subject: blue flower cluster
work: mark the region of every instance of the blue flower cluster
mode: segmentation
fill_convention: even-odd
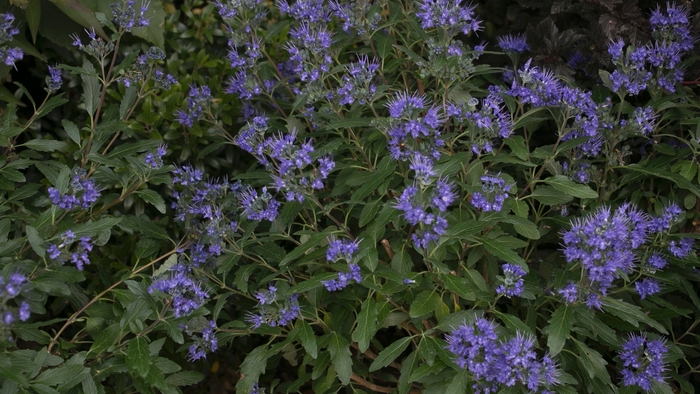
[[[446,335],[447,349],[457,357],[456,362],[458,366],[471,372],[475,382],[473,388],[475,393],[494,393],[507,387],[521,385],[531,393],[552,393],[547,389],[552,386],[558,384],[560,373],[554,360],[546,354],[538,360],[535,340],[533,336],[519,332],[514,336],[500,340],[496,331],[499,326],[495,323],[482,317],[477,319],[471,324],[464,324],[454,329],[451,333]]]
[[[150,1],[142,0],[138,13],[134,7],[136,2],[133,0],[122,0],[122,3],[115,3],[110,5],[115,22],[126,31],[130,32],[132,28],[140,28],[149,26],[149,19],[144,16],[149,7]]]
[[[192,362],[202,358],[205,358],[207,353],[214,352],[218,349],[218,340],[215,335],[214,331],[217,327],[215,321],[209,319],[201,330],[201,336],[194,336],[194,343],[188,348],[188,360]],[[194,333],[189,329],[191,328],[188,324],[185,329],[191,337]]]
[[[501,178],[500,173],[494,176],[492,175],[484,175],[481,177],[482,185],[482,191],[473,193],[470,203],[476,208],[484,212],[500,212],[506,199],[508,198],[508,193],[511,189],[512,185],[506,183],[505,179]]]
[[[507,298],[521,296],[524,291],[524,281],[523,277],[528,273],[520,266],[515,264],[504,264],[500,267],[503,269],[504,275],[502,279],[502,283],[495,288],[497,294],[506,296]]]
[[[19,48],[9,48],[5,44],[13,40],[13,36],[19,34],[19,29],[13,25],[15,18],[13,14],[9,13],[5,14],[0,14],[0,59],[3,59],[3,63],[8,66],[15,67],[15,62],[20,60],[23,58],[24,52]]]
[[[62,74],[62,70],[56,67],[48,66],[49,75],[46,76],[46,83],[49,91],[53,92],[59,90],[62,85],[62,80],[61,78]]]
[[[476,18],[474,10],[477,6],[471,5],[463,4],[463,0],[424,0],[419,2],[417,15],[423,29],[437,28],[444,29],[447,36],[451,37],[460,32],[465,35],[481,30],[481,21]]]
[[[390,126],[386,132],[389,138],[389,150],[393,159],[406,161],[417,155],[422,155],[432,161],[441,158],[438,148],[443,147],[445,143],[441,136],[440,127],[445,121],[439,114],[439,108],[435,106],[428,108],[428,104],[424,96],[416,94],[411,95],[407,92],[398,92],[387,104],[391,120]]]
[[[416,247],[426,249],[431,242],[437,242],[440,236],[446,233],[448,223],[446,217],[447,208],[455,201],[457,196],[453,189],[454,185],[446,179],[438,179],[435,185],[431,190],[417,183],[407,187],[397,199],[395,208],[403,212],[403,217],[413,226],[418,226],[411,236]]]
[[[624,368],[621,371],[623,382],[623,386],[639,386],[643,391],[648,392],[652,391],[652,386],[654,382],[663,383],[666,369],[665,355],[669,351],[664,339],[648,339],[645,333],[637,335],[632,334],[628,339],[623,342],[621,351],[618,352]]]
[[[676,204],[670,204],[660,216],[652,217],[641,212],[632,204],[626,203],[612,211],[610,207],[600,207],[590,215],[575,220],[570,230],[563,232],[564,254],[568,263],[580,264],[585,273],[585,283],[570,282],[558,292],[567,303],[573,303],[585,297],[588,307],[600,309],[601,302],[599,293],[605,296],[613,281],[637,268],[644,273],[652,274],[668,265],[666,259],[657,251],[651,248],[659,245],[647,245],[651,234],[661,234],[669,230],[682,211]],[[635,283],[635,288],[642,299],[661,291],[661,284],[656,278],[645,278]],[[668,251],[678,258],[684,258],[693,253],[693,239],[687,238],[677,242],[673,240],[669,242]]]
[[[352,34],[354,30],[360,35],[364,36],[375,30],[381,20],[381,16],[378,11],[379,9],[377,6],[372,12],[371,7],[374,0],[360,1],[352,1],[342,4],[338,1],[332,0],[328,2],[333,14],[343,23],[342,28],[345,33]]]
[[[182,125],[189,127],[193,127],[194,123],[202,118],[211,100],[211,89],[207,86],[196,87],[198,86],[191,84],[189,94],[186,100],[187,102],[187,108],[178,110],[174,113],[178,122]]]
[[[290,296],[282,303],[277,301],[278,298],[276,294],[268,295],[266,299],[273,298],[276,300],[271,303],[266,302],[258,304],[259,312],[256,314],[250,313],[246,320],[253,325],[254,330],[265,324],[271,327],[281,326],[285,326],[290,324],[300,316],[301,309],[298,300],[298,294],[294,294]]]
[[[523,34],[511,34],[513,35],[508,35],[497,38],[498,45],[505,53],[510,54],[520,54],[530,49],[527,43],[526,36]]]
[[[265,137],[269,119],[263,115],[258,115],[242,129],[234,139],[234,143],[246,151],[254,155],[265,168],[272,173],[272,179],[277,190],[285,194],[287,201],[304,201],[305,196],[313,195],[315,191],[324,188],[323,180],[327,179],[331,172],[335,167],[335,162],[328,154],[315,159],[315,165],[312,156],[314,149],[311,140],[305,140],[301,144],[297,143],[297,130],[286,133]],[[252,192],[253,197],[257,198],[257,193]]]
[[[593,169],[589,163],[581,161],[577,161],[570,164],[569,162],[562,162],[562,172],[575,182],[583,184],[588,184],[590,180],[590,176]]]
[[[58,189],[52,186],[48,190],[48,195],[54,205],[58,205],[61,209],[70,210],[80,206],[84,209],[88,209],[97,201],[101,194],[96,185],[94,179],[88,179],[84,178],[86,173],[84,169],[79,169],[74,172],[72,181],[70,183],[70,188],[68,193],[63,193]]]
[[[158,291],[166,294],[172,298],[171,306],[173,310],[175,317],[187,316],[203,305],[209,296],[202,284],[195,276],[194,270],[183,250],[182,253],[178,253],[178,262],[169,269],[167,273],[155,279],[149,288],[149,294]]]
[[[350,272],[338,272],[338,279],[323,281],[322,283],[328,291],[336,291],[345,288],[353,280],[357,283],[361,282],[360,266],[354,260],[354,255],[359,248],[359,241],[341,240],[332,240],[330,243],[326,253],[327,261],[335,263],[341,260],[345,260]]]
[[[333,62],[333,58],[330,49],[332,41],[332,33],[328,31],[323,27],[304,22],[297,28],[290,30],[291,42],[287,43],[286,48],[289,53],[293,73],[299,76],[299,80],[304,83],[303,88],[293,87],[294,94],[309,94],[309,101],[314,101],[329,94],[323,84],[322,76],[330,71]]]
[[[50,244],[47,249],[50,259],[58,262],[62,264],[66,261],[72,262],[78,270],[82,271],[85,265],[90,265],[89,253],[93,248],[91,237],[81,237],[75,249],[71,252],[69,251],[70,247],[76,240],[76,235],[72,230],[68,230],[61,235],[61,242],[58,244]]]
[[[455,104],[448,104],[446,111],[447,116],[452,116],[456,121],[463,122],[467,122],[471,135],[472,150],[475,154],[490,153],[493,151],[493,143],[496,138],[507,138],[513,133],[513,127],[510,114],[505,107],[503,98],[498,93],[494,91],[481,101],[481,108],[477,110],[479,100],[474,98],[468,101]]]
[[[13,273],[6,277],[0,276],[0,314],[1,322],[5,327],[0,326],[0,332],[4,332],[6,327],[10,325],[17,320],[24,322],[30,317],[30,309],[29,304],[25,301],[21,301],[18,308],[11,308],[9,304],[9,300],[13,299],[25,291],[28,284],[26,276],[19,273]],[[9,335],[9,331],[5,334]]]
[[[101,61],[114,50],[115,47],[112,41],[105,40],[98,36],[93,26],[89,29],[84,29],[90,40],[88,44],[84,45],[81,40],[79,35],[77,33],[71,34],[70,38],[73,40],[72,45],[79,48],[82,51],[95,58],[99,61]]]
[[[625,42],[619,39],[610,43],[608,47],[608,52],[616,69],[609,77],[614,91],[621,95],[637,95],[651,86],[658,87],[672,92],[676,90],[675,84],[683,80],[684,71],[678,66],[683,55],[693,49],[694,43],[690,28],[689,9],[668,2],[665,12],[659,7],[651,13],[650,23],[654,40],[646,45],[628,46],[625,52]]]
[[[155,83],[156,87],[167,91],[174,84],[178,84],[177,80],[170,74],[163,72],[161,68],[157,66],[157,62],[167,59],[164,50],[154,46],[149,48],[147,52],[138,56],[128,69],[124,70],[123,74],[119,77],[118,81],[125,85],[127,88],[140,82],[145,83],[151,76]]]
[[[163,143],[157,147],[156,152],[148,152],[144,158],[145,163],[152,169],[158,169],[163,166],[163,162],[162,158],[167,152],[167,144]]]
[[[371,83],[376,73],[379,68],[379,64],[376,60],[370,61],[366,55],[359,55],[356,63],[351,63],[347,70],[347,74],[343,75],[343,85],[336,91],[339,98],[339,105],[352,104],[357,101],[361,104],[366,104],[372,97],[376,91],[376,86]]]

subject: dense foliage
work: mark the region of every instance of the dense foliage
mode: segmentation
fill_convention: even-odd
[[[541,43],[516,30],[486,42],[481,9],[462,0],[288,1],[234,0],[173,4],[131,0],[117,2],[24,0],[0,13],[0,46],[6,83],[0,92],[0,236],[0,392],[141,393],[213,390],[218,370],[229,373],[223,388],[243,393],[283,392],[572,393],[693,392],[700,369],[697,328],[700,318],[697,242],[700,217],[700,107],[695,80],[688,80],[698,35],[688,7],[670,2],[648,10],[647,35],[612,30],[596,57],[580,55],[582,67],[547,66]],[[41,23],[51,13],[78,29],[60,36],[58,25]],[[557,11],[575,10],[585,2],[558,1]],[[584,44],[583,34],[566,33],[570,43]]]

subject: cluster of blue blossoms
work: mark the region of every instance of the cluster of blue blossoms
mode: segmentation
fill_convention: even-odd
[[[669,351],[664,339],[649,339],[645,334],[633,335],[623,342],[621,351],[618,352],[620,359],[623,363],[623,368],[621,371],[623,382],[623,386],[638,386],[646,392],[652,391],[654,382],[663,383],[666,368],[665,355]]]
[[[95,179],[89,179],[85,178],[86,170],[79,169],[74,172],[69,191],[65,193],[54,187],[50,187],[48,190],[49,197],[54,204],[65,210],[71,210],[78,207],[85,209],[89,209],[97,200],[102,195],[95,183]]]
[[[456,362],[459,367],[466,369],[472,374],[474,383],[472,387],[477,394],[486,394],[498,392],[506,387],[520,385],[525,388],[531,393],[554,393],[549,388],[559,382],[560,372],[554,360],[547,354],[538,360],[535,340],[532,335],[517,332],[515,336],[500,339],[497,332],[498,326],[495,322],[480,317],[470,324],[464,324],[453,329],[451,333],[446,335],[447,349],[456,356]]]
[[[498,173],[496,176],[488,175],[481,176],[482,188],[481,192],[476,192],[472,194],[471,204],[476,208],[484,212],[500,212],[506,199],[508,198],[508,193],[511,189],[512,185],[507,183]]]
[[[338,272],[338,279],[328,280],[322,282],[328,291],[335,291],[343,289],[354,280],[357,283],[361,282],[360,266],[354,261],[354,254],[359,250],[359,241],[341,240],[332,240],[329,245],[326,255],[327,260],[332,263],[336,263],[341,260],[345,260],[350,272]]]
[[[270,285],[266,292],[259,292],[255,295],[259,302],[258,307],[258,313],[249,313],[246,320],[256,329],[260,327],[264,324],[271,327],[286,326],[292,323],[300,316],[301,310],[298,300],[298,294],[293,294],[285,299],[278,301],[277,290],[276,286]]]
[[[649,276],[667,265],[667,260],[658,246],[663,244],[663,240],[682,211],[677,205],[673,204],[666,207],[661,215],[654,217],[641,213],[634,204],[626,203],[614,210],[604,206],[587,216],[573,221],[571,229],[562,234],[564,253],[568,263],[579,264],[585,273],[582,283],[571,282],[558,291],[567,303],[573,303],[583,299],[590,308],[601,308],[601,295],[605,296],[615,280],[637,269]],[[685,258],[693,252],[693,238],[667,241],[667,252],[678,258]],[[635,283],[635,288],[642,299],[657,293],[662,289],[660,283],[656,278],[648,277]],[[659,235],[662,241],[649,244],[652,235]]]
[[[30,305],[25,301],[19,302],[18,308],[13,308],[8,304],[9,300],[13,299],[25,291],[28,283],[26,276],[19,273],[13,273],[6,277],[0,276],[0,317],[2,325],[0,325],[0,332],[4,332],[7,327],[17,320],[24,322],[29,319],[30,313]],[[9,337],[3,333],[0,339]]]
[[[72,262],[78,270],[82,271],[85,265],[90,265],[89,253],[93,248],[92,239],[86,236],[81,237],[77,245],[73,251],[69,251],[71,245],[78,239],[72,230],[68,230],[61,235],[61,242],[57,244],[50,244],[47,250],[50,259],[58,262],[62,264],[66,261]]]
[[[24,55],[23,51],[19,48],[13,48],[7,47],[7,43],[13,40],[13,36],[19,34],[19,29],[13,25],[15,18],[13,14],[9,13],[5,14],[0,14],[0,59],[3,59],[3,63],[8,66],[15,67],[15,62],[22,59]]]
[[[625,43],[620,39],[609,44],[608,52],[616,69],[610,76],[610,80],[613,90],[622,96],[626,94],[637,95],[649,87],[656,87],[675,92],[675,84],[683,80],[684,71],[679,66],[682,55],[693,49],[694,43],[690,28],[689,10],[685,7],[668,3],[665,12],[659,7],[651,13],[650,23],[654,40],[646,45],[630,46],[625,50]]]

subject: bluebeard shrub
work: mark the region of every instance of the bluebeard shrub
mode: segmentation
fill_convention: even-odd
[[[204,378],[223,380],[238,392],[428,392],[451,393],[692,392],[699,367],[694,332],[700,311],[697,242],[700,140],[694,82],[683,80],[696,39],[688,9],[672,3],[650,11],[650,41],[629,42],[615,37],[605,49],[612,62],[582,81],[556,74],[541,57],[526,57],[542,50],[524,33],[492,38],[478,6],[461,0],[389,1],[261,0],[187,1],[177,10],[156,2],[123,1],[110,5],[84,5],[86,30],[62,38],[75,60],[55,65],[53,51],[37,86],[46,86],[43,102],[23,83],[12,85],[0,124],[0,392],[176,392],[205,390]],[[24,35],[43,45],[32,9],[19,24],[11,13],[0,14],[0,50],[8,67],[42,60]],[[567,58],[574,69],[595,60],[577,51]],[[498,57],[511,64],[504,70],[484,63]]]

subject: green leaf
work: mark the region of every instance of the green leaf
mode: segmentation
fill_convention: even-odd
[[[414,318],[426,315],[430,313],[434,312],[435,298],[437,298],[440,303],[439,296],[435,292],[427,290],[422,291],[424,292],[419,293],[411,304],[409,312],[410,317]]]
[[[285,256],[280,263],[280,267],[283,267],[307,253],[310,249],[319,246],[323,240],[324,240],[331,234],[326,232],[322,232],[311,235],[308,240],[297,247],[292,251]]]
[[[672,181],[678,186],[682,188],[690,191],[697,196],[700,197],[700,189],[690,181],[682,176],[663,169],[665,167],[660,167],[658,168],[650,166],[643,166],[638,164],[626,165],[628,166],[612,167],[615,169],[633,171],[647,175],[652,175]]]
[[[79,127],[69,120],[65,119],[63,121],[62,119],[62,124],[66,132],[71,140],[77,144],[80,145],[80,133],[78,128]]]
[[[504,239],[500,238],[495,239],[485,238],[479,238],[478,240],[483,244],[487,251],[491,253],[495,257],[506,262],[511,263],[525,264],[525,262],[520,256],[520,255],[508,247]]]
[[[166,212],[166,207],[164,199],[156,192],[152,190],[148,189],[143,189],[145,190],[140,190],[136,192],[142,199],[155,207],[160,213],[165,214]]]
[[[19,146],[23,146],[30,149],[43,152],[51,152],[65,147],[66,143],[62,141],[52,140],[37,139],[33,139]]]
[[[578,360],[583,368],[591,379],[596,377],[606,383],[610,383],[611,381],[610,377],[605,367],[607,363],[600,353],[588,347],[580,341],[574,341],[579,349],[579,355]]]
[[[531,193],[529,197],[533,197],[539,202],[546,205],[558,205],[567,203],[571,201],[573,197],[560,191],[556,190],[552,187],[548,186],[539,186]]]
[[[83,85],[83,97],[86,109],[91,119],[94,115],[97,108],[100,92],[100,83],[98,78],[96,75],[96,70],[90,61],[85,57],[82,68],[87,72],[80,75]]]
[[[634,325],[635,327],[639,327],[639,322],[642,322],[652,327],[663,334],[668,334],[667,330],[660,323],[646,315],[638,306],[630,304],[626,302],[614,299],[610,297],[602,297],[602,304],[603,310],[613,315],[618,317],[624,321]]]
[[[572,308],[566,305],[562,305],[557,308],[549,321],[549,325],[545,329],[548,335],[547,340],[547,345],[552,356],[557,355],[562,349],[570,332],[573,325],[573,317]]]
[[[99,334],[92,345],[88,353],[97,354],[101,354],[111,347],[117,340],[121,333],[121,329],[119,323],[115,323],[102,330]]]
[[[165,12],[163,8],[162,2],[150,1],[152,2],[148,2],[148,9],[144,15],[145,18],[149,19],[149,25],[146,27],[132,29],[132,34],[145,40],[162,49],[164,48],[164,36]],[[141,0],[145,4],[148,0]]]
[[[440,274],[440,278],[444,285],[446,289],[458,295],[462,298],[469,301],[476,301],[476,295],[474,290],[471,284],[464,278],[460,276],[449,274],[443,273],[445,274]]]
[[[169,376],[165,379],[166,383],[170,385],[179,387],[182,386],[188,386],[196,384],[203,380],[205,377],[203,374],[195,371],[184,371],[176,373]]]
[[[74,376],[80,373],[85,367],[82,365],[64,365],[63,366],[47,370],[40,374],[33,382],[33,384],[39,384],[49,386],[53,386],[60,385],[65,383]]]
[[[364,353],[369,347],[370,341],[376,332],[377,318],[378,314],[375,302],[373,298],[367,298],[362,304],[360,313],[358,314],[356,322],[357,322],[355,329],[352,334],[352,340],[357,342],[359,351]]]
[[[42,259],[45,255],[46,249],[45,250],[44,242],[39,233],[34,227],[30,226],[26,226],[25,230],[27,234],[27,238],[31,246],[35,253],[37,253]]]
[[[144,337],[136,337],[130,341],[126,358],[126,364],[133,372],[144,378],[148,375],[152,363],[149,351],[148,343]]]
[[[83,392],[85,394],[97,394],[99,393],[98,388],[95,382],[93,377],[89,374],[88,374],[81,380]],[[101,392],[104,392],[104,388],[103,391]]]
[[[510,147],[512,152],[520,159],[526,161],[529,159],[529,152],[525,144],[523,137],[518,135],[513,135],[505,140],[505,143]]]
[[[508,216],[500,220],[502,222],[513,224],[515,230],[521,235],[529,239],[535,240],[540,238],[539,228],[532,222],[526,218],[517,216]]]
[[[315,360],[318,356],[318,350],[317,339],[314,333],[312,328],[305,320],[301,320],[299,324],[298,328],[300,332],[300,337],[302,345],[308,354]]]
[[[335,332],[331,334],[328,349],[330,351],[332,364],[337,374],[339,379],[343,385],[349,384],[352,373],[352,354],[349,348],[348,342],[344,337]]]
[[[598,193],[586,185],[576,183],[567,177],[562,175],[555,175],[544,180],[544,183],[551,185],[555,189],[577,198],[587,198],[591,199],[598,198]]]
[[[373,36],[373,37],[376,42],[376,47],[377,53],[381,58],[383,60],[393,51],[394,38],[390,35],[381,31],[377,31]]]
[[[137,96],[138,90],[136,85],[132,85],[127,88],[120,104],[120,120],[125,120],[127,115],[134,104]]]
[[[84,6],[79,0],[49,0],[54,4],[67,16],[87,29],[94,28],[96,33],[105,39],[109,38],[102,28],[93,11]]]
[[[32,36],[33,43],[36,43],[36,38],[38,30],[40,25],[41,13],[41,0],[29,0],[29,4],[25,10],[25,15],[27,22],[29,28]]]
[[[240,368],[242,379],[240,379],[236,385],[237,392],[249,393],[252,389],[254,384],[258,382],[260,376],[266,369],[268,354],[268,346],[266,343],[255,348],[247,355]]]
[[[405,337],[396,341],[386,348],[380,352],[376,359],[372,363],[369,368],[369,372],[373,372],[385,367],[392,363],[395,359],[405,351],[411,342],[411,337]]]

